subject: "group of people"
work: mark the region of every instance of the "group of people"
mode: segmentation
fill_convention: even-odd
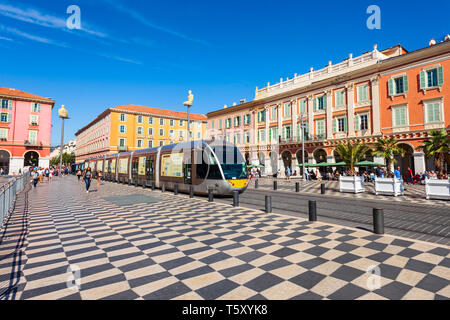
[[[47,181],[47,182],[52,181],[53,177],[54,176],[58,174],[55,168],[54,167],[46,168],[45,169],[40,167],[30,167],[31,176],[32,178],[31,182],[33,185],[33,187],[35,187],[40,183]]]
[[[101,171],[93,170],[93,172],[89,166],[88,168],[83,170],[83,171],[79,169],[76,174],[78,181],[81,181],[81,177],[85,183],[86,191],[86,193],[89,193],[89,191],[91,184],[91,180],[93,179],[97,180],[97,188],[99,187],[101,183],[102,173]]]

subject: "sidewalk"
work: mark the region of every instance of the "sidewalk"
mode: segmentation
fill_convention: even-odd
[[[86,194],[81,183],[73,177],[64,177],[19,194],[15,211],[2,234],[0,246],[0,299],[292,299],[450,299],[450,247],[385,235],[379,236],[365,231],[318,222],[311,223],[302,219],[266,213],[254,210],[207,202],[205,198],[190,199],[186,196],[105,182],[97,191],[93,181],[93,192]],[[80,288],[74,285],[79,273],[70,271],[79,271]],[[377,288],[370,285],[379,281],[381,286]],[[368,270],[380,271],[379,277]]]

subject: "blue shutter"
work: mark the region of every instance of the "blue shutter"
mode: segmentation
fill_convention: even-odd
[[[427,88],[426,77],[427,79],[426,73],[425,71],[421,71],[420,74],[420,89],[425,89]]]
[[[442,86],[444,83],[444,79],[443,68],[441,65],[437,70],[438,86]]]

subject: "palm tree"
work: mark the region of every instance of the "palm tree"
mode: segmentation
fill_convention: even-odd
[[[335,150],[346,164],[349,168],[352,175],[356,174],[355,173],[355,167],[358,162],[368,154],[372,152],[371,148],[365,143],[359,142],[361,141],[357,141],[353,143],[350,142],[338,144],[335,149]]]
[[[380,139],[375,143],[375,147],[374,154],[377,156],[383,157],[385,159],[386,163],[388,176],[392,176],[391,165],[396,163],[395,155],[399,154],[403,157],[406,151],[398,145],[399,141],[393,137],[384,137]]]
[[[416,148],[425,152],[427,158],[435,157],[435,164],[440,174],[443,175],[445,159],[446,155],[450,152],[450,137],[447,133],[445,129],[440,130],[431,130],[428,135],[430,137],[424,141],[422,145]]]

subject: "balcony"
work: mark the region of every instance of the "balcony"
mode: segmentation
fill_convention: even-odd
[[[25,140],[24,143],[25,147],[28,148],[41,148],[43,147],[43,143],[35,140]]]
[[[7,138],[0,138],[0,142],[6,142],[7,140]]]
[[[126,146],[118,146],[117,148],[119,152],[126,152],[128,151],[128,147]]]

